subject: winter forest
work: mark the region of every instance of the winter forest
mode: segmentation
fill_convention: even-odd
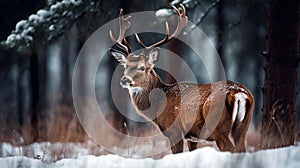
[[[300,82],[299,69],[300,9],[299,0],[157,0],[153,1],[139,0],[26,0],[0,0],[0,27],[0,167],[165,167],[300,167],[300,101],[298,85]],[[164,113],[157,114],[157,119],[150,121],[137,110],[143,103],[134,104],[134,96],[146,96],[151,108],[165,103],[167,108],[170,99],[166,90],[162,97],[151,98],[151,94],[146,95],[139,87],[128,89],[122,85],[134,78],[124,80],[129,64],[130,56],[117,58],[122,53],[140,53],[145,50],[145,60],[150,60],[158,57],[155,52],[157,48],[148,51],[149,46],[161,40],[168,34],[172,38],[175,33],[174,40],[166,40],[159,46],[159,61],[150,65],[164,83],[170,84],[186,81],[202,84],[207,84],[223,80],[233,81],[239,83],[221,92],[226,96],[223,101],[222,96],[208,96],[209,103],[203,100],[203,112],[206,104],[210,104],[210,108],[222,106],[222,115],[230,118],[231,126],[241,130],[238,134],[245,135],[245,150],[226,150],[231,143],[237,149],[239,145],[231,131],[228,136],[217,132],[217,124],[223,122],[223,117],[217,120],[213,117],[216,129],[208,130],[211,135],[203,139],[181,132],[180,138],[188,138],[183,141],[178,140],[173,144],[168,134],[162,131],[165,123],[169,122],[170,115],[159,124],[159,119]],[[194,110],[193,96],[185,98],[183,92],[178,101],[183,110],[185,102],[189,112]],[[247,108],[251,108],[253,104],[253,111],[248,130],[237,124],[247,119]],[[246,94],[237,96],[231,101],[229,90],[239,90]],[[183,143],[183,152],[174,152],[176,144]],[[179,115],[187,121],[195,119],[188,114]],[[122,27],[130,26],[121,41]],[[230,138],[229,144],[224,141],[218,142],[218,137]],[[139,71],[147,71],[149,62],[142,69],[137,65]],[[184,16],[185,10],[188,23],[176,15]],[[191,131],[195,123],[187,123]],[[125,16],[119,17],[121,7]],[[254,100],[252,104],[249,100],[252,93]],[[208,125],[209,113],[204,123]],[[196,150],[189,151],[195,144]],[[180,107],[174,105],[175,111]],[[123,52],[116,51],[121,47]],[[176,31],[182,28],[180,34]],[[239,121],[234,119],[235,114]]]

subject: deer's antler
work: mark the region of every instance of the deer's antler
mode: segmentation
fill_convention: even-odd
[[[123,9],[120,10],[119,19],[119,27],[120,25],[119,35],[117,41],[116,39],[113,35],[111,29],[110,32],[109,32],[111,40],[114,42],[122,49],[128,54],[131,53],[131,50],[129,45],[125,37],[124,38],[126,30],[129,29],[129,28],[131,24],[129,21],[129,18],[130,20],[131,16],[126,16],[128,17],[124,18],[123,13]]]
[[[174,32],[174,33],[170,35],[168,22],[166,22],[166,35],[162,40],[155,43],[149,46],[146,46],[141,40],[138,35],[139,34],[135,34],[135,36],[138,42],[141,46],[147,50],[149,50],[155,47],[161,46],[162,45],[178,37],[183,28],[187,25],[188,21],[186,14],[186,10],[184,6],[181,3],[180,5],[182,9],[182,13],[174,6],[172,6],[178,16],[178,22],[177,27]]]

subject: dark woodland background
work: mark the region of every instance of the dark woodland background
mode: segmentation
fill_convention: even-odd
[[[9,45],[2,44],[0,54],[0,142],[7,142],[17,145],[24,145],[36,142],[48,141],[53,142],[85,142],[89,139],[78,120],[73,105],[71,87],[72,89],[72,73],[79,50],[91,34],[102,25],[118,16],[120,7],[124,8],[125,14],[147,10],[156,11],[163,8],[171,9],[170,4],[167,0],[156,1],[136,0],[121,1],[113,0],[86,0],[79,6],[66,5],[56,10],[57,15],[50,16],[49,22],[54,23],[54,30],[50,28],[48,23],[38,25],[32,35],[33,39],[29,42],[21,40],[15,44]],[[263,95],[265,75],[264,67],[267,55],[267,30],[269,1],[259,0],[195,0],[193,1],[180,1],[186,6],[189,19],[200,27],[207,35],[216,47],[222,60],[226,73],[226,78],[244,84],[255,96],[255,108],[250,132],[260,132],[262,121]],[[0,0],[0,20],[0,41],[5,41],[16,28],[17,23],[22,20],[30,20],[29,16],[36,13],[41,9],[50,9],[51,5],[63,1],[55,0]],[[138,134],[148,129],[153,129],[150,123],[140,123],[132,121],[123,116],[114,105],[110,102],[106,115],[107,119],[117,130],[126,133]],[[107,56],[103,63],[104,69],[98,72],[107,74],[106,79],[102,79],[97,82],[97,90],[103,93],[98,100],[105,99],[111,100],[110,89],[110,79],[117,65],[111,57]],[[163,46],[182,56],[194,71],[199,71],[201,64],[189,61],[188,53],[180,43],[176,41]],[[296,115],[284,119],[296,121],[295,131],[291,130],[299,142],[300,118],[300,102],[299,97],[297,93]],[[199,83],[210,83],[206,76],[201,76],[202,72],[197,72],[197,79]],[[173,82],[172,78],[162,72],[161,74],[166,82]],[[254,133],[253,141],[259,141],[259,133]],[[160,37],[149,37],[143,40],[154,41]],[[74,15],[64,15],[64,11],[74,11]],[[123,109],[128,113],[134,113],[133,108]],[[187,37],[192,37],[193,32],[187,32]],[[295,74],[299,82],[299,75]],[[300,4],[290,0],[291,3]],[[287,23],[286,27],[291,26]],[[284,86],[281,90],[285,90]]]

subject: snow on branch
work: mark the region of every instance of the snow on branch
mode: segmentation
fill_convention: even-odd
[[[201,2],[198,0],[173,0],[170,4],[173,6],[179,6],[177,5],[182,4],[187,8],[195,8],[195,6],[196,6]]]
[[[179,4],[183,4],[186,8],[195,8],[199,3],[200,5],[200,1],[198,0],[172,0],[174,1],[170,2],[170,5],[175,6],[179,6]],[[173,15],[171,14],[175,14],[174,13],[172,9],[168,9],[164,8],[163,9],[159,9],[156,13],[156,17],[161,18],[167,17]]]
[[[172,6],[179,6],[179,4],[184,4],[182,5],[186,6],[184,7],[189,9],[194,8],[199,4],[200,4],[200,1],[198,0],[174,0],[169,4]],[[160,22],[167,20],[165,19],[171,16],[171,15],[175,14],[174,10],[171,8],[163,8],[161,9],[160,9],[156,11],[155,15],[158,19],[160,21],[162,21]],[[179,10],[181,10],[181,7],[179,7]]]
[[[22,20],[17,23],[15,28],[5,41],[1,42],[1,46],[5,48],[14,49],[19,52],[30,52],[35,49],[46,44],[55,40],[56,38],[65,33],[70,26],[85,13],[93,11],[93,8],[97,8],[94,4],[93,0],[64,0],[54,3],[45,9],[41,9],[35,14],[30,15],[27,20]]]
[[[194,9],[199,5],[201,5],[201,1],[199,0],[172,0],[174,1],[170,2],[170,5],[174,6],[178,6],[179,4],[183,4],[186,8],[193,9]],[[202,22],[212,10],[213,9],[216,7],[221,0],[214,0],[210,5],[197,20],[195,24],[195,25],[192,26],[189,31],[191,31],[195,29],[197,25],[198,27]],[[164,20],[161,18],[165,18],[173,14],[172,9],[161,9],[156,12],[156,17],[157,17],[162,20]]]

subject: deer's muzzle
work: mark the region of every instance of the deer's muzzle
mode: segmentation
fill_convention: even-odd
[[[120,81],[120,85],[124,88],[128,88],[132,86],[133,86],[133,81],[125,76],[123,76]]]

